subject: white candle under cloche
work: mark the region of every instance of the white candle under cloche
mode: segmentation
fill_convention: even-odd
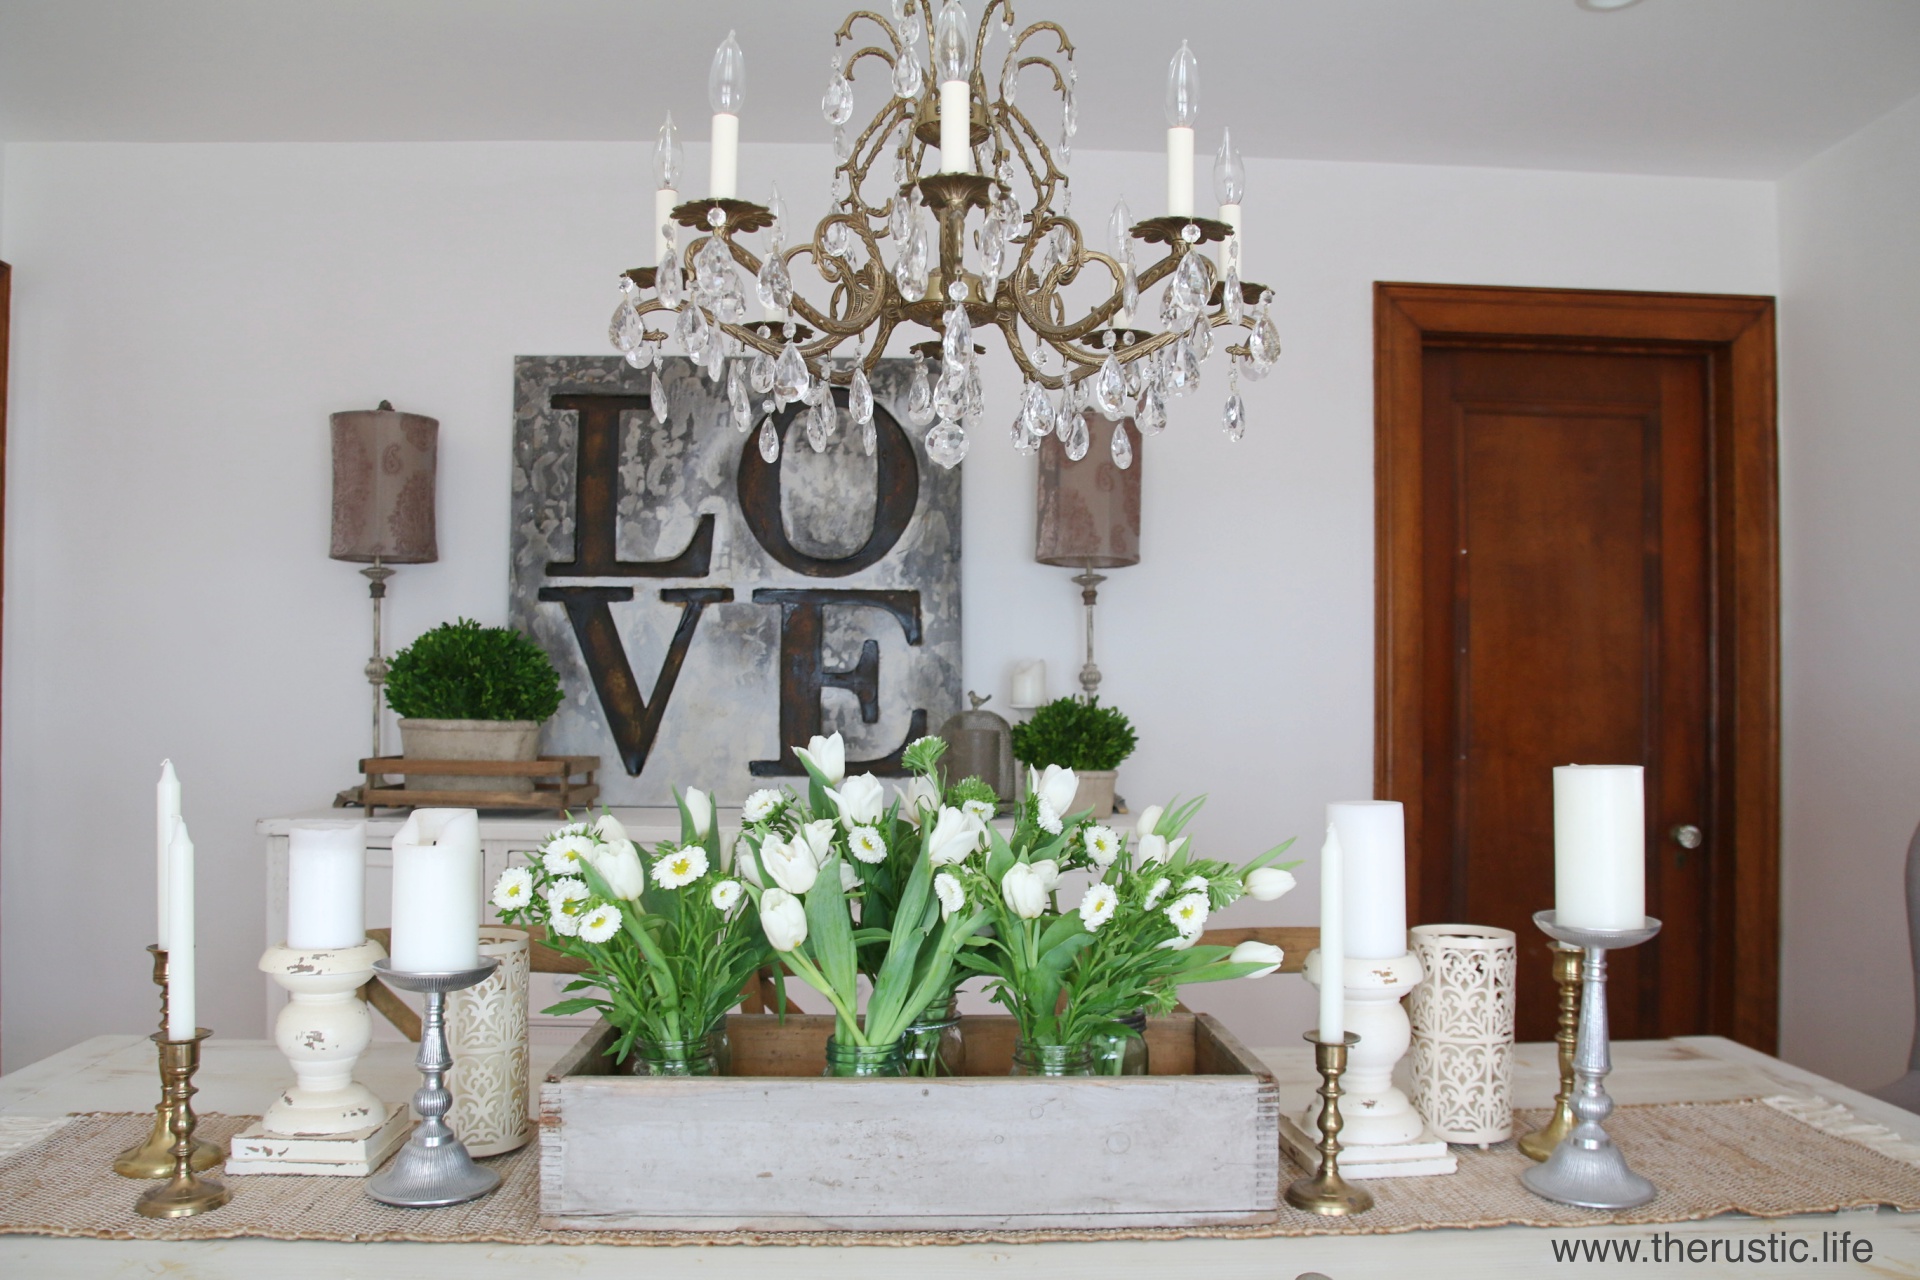
[[[1346,951],[1344,937],[1342,846],[1336,827],[1330,821],[1321,855],[1320,980],[1318,991],[1318,1034],[1323,1043],[1340,1043],[1344,1037],[1344,968]]]
[[[169,848],[175,826],[181,819],[181,790],[178,778],[170,759],[165,759],[162,764],[156,791],[157,806],[156,859],[156,888],[157,908],[156,943],[161,952],[168,949],[170,923],[169,914]]]
[[[970,123],[970,86],[964,80],[949,80],[941,82],[939,90],[940,155],[942,172],[955,173],[969,172],[971,168]]]
[[[1567,765],[1554,768],[1554,802],[1556,917],[1561,926],[1600,930],[1637,929],[1645,921],[1645,856],[1644,771],[1640,765]]]
[[[478,933],[483,877],[477,811],[469,809],[416,809],[393,839],[392,926],[390,956],[392,967],[403,972],[440,973],[471,969],[478,965]]]
[[[1011,705],[1018,708],[1028,708],[1042,706],[1046,701],[1046,666],[1044,660],[1035,660],[1018,665],[1013,673]]]
[[[1338,833],[1344,862],[1344,918],[1346,955],[1365,959],[1393,959],[1408,953],[1406,918],[1404,808],[1399,801],[1334,802],[1328,806],[1328,819]]]
[[[194,879],[195,851],[183,818],[175,823],[168,849],[168,903],[169,907],[167,989],[168,1006],[166,1035],[170,1040],[188,1040],[196,1034],[196,961]]]
[[[297,950],[334,950],[357,946],[365,941],[364,885],[366,824],[362,821],[297,821],[290,829],[288,859],[287,947]]]

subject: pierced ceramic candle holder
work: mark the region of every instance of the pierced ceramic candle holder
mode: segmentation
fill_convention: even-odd
[[[1419,925],[1411,930],[1412,945],[1426,975],[1405,1001],[1412,1028],[1409,1097],[1434,1134],[1449,1143],[1487,1145],[1512,1137],[1511,1082],[1515,1019],[1516,936],[1510,929],[1466,924]]]
[[[377,975],[395,987],[425,994],[426,1006],[416,1064],[424,1080],[412,1104],[422,1118],[406,1144],[368,1184],[368,1194],[379,1202],[400,1207],[437,1207],[467,1202],[494,1191],[499,1185],[499,1174],[475,1164],[466,1148],[444,1119],[452,1103],[444,1080],[451,1063],[445,1028],[445,1003],[448,992],[471,987],[489,978],[500,961],[489,957],[473,968],[437,973],[418,973],[395,970],[386,958],[374,962]]]
[[[1582,993],[1575,1060],[1574,1126],[1556,1146],[1546,1162],[1527,1169],[1521,1179],[1528,1189],[1546,1199],[1579,1207],[1614,1210],[1636,1207],[1653,1200],[1658,1191],[1649,1180],[1633,1172],[1602,1126],[1615,1107],[1602,1082],[1611,1069],[1606,1001],[1607,951],[1640,945],[1658,934],[1662,921],[1646,916],[1640,929],[1598,930],[1560,925],[1555,911],[1541,911],[1534,915],[1535,923],[1553,939],[1582,948]]]
[[[1349,1050],[1359,1039],[1353,1032],[1346,1033],[1342,1042],[1323,1041],[1315,1031],[1303,1037],[1314,1045],[1315,1064],[1323,1082],[1316,1095],[1322,1100],[1316,1126],[1320,1134],[1318,1170],[1293,1182],[1284,1194],[1287,1203],[1298,1209],[1324,1216],[1345,1216],[1360,1213],[1373,1207],[1373,1196],[1366,1188],[1346,1181],[1339,1172],[1338,1157],[1341,1147],[1337,1138],[1342,1128],[1340,1078],[1347,1065]]]
[[[1412,952],[1386,960],[1346,957],[1344,964],[1344,1018],[1359,1039],[1345,1066],[1346,1146],[1388,1147],[1420,1141],[1426,1136],[1426,1124],[1403,1090],[1393,1083],[1393,1071],[1412,1043],[1409,1019],[1401,1001],[1423,978],[1420,960]],[[1317,989],[1322,981],[1320,951],[1314,950],[1305,958],[1304,977]],[[1313,1131],[1316,1110],[1311,1104],[1301,1120],[1301,1127],[1309,1136]]]
[[[135,1212],[149,1218],[175,1218],[191,1216],[218,1208],[229,1202],[232,1193],[221,1182],[203,1177],[193,1168],[195,1117],[190,1100],[196,1091],[191,1082],[199,1064],[200,1044],[211,1034],[206,1028],[196,1028],[196,1035],[186,1040],[171,1040],[158,1033],[153,1037],[159,1048],[161,1067],[166,1086],[172,1165],[168,1181],[145,1191],[135,1204]]]
[[[498,968],[482,982],[449,995],[446,1012],[448,1041],[453,1062],[446,1081],[452,1102],[446,1120],[473,1156],[484,1157],[503,1154],[525,1145],[534,1133],[529,1114],[530,1066],[528,1024],[530,969],[530,937],[525,929],[487,924],[479,929],[481,956],[498,958]]]
[[[157,1058],[163,1094],[156,1105],[154,1125],[144,1141],[120,1153],[112,1164],[113,1171],[123,1177],[139,1179],[169,1178],[173,1170],[172,1137],[170,1126],[171,1105],[166,1092],[166,1060],[163,1048]],[[154,943],[146,948],[153,958],[152,979],[159,990],[159,1038],[165,1037],[169,1003],[167,952]],[[199,1172],[219,1166],[226,1154],[220,1145],[195,1138],[190,1159],[192,1170]]]

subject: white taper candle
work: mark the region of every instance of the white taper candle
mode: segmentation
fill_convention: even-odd
[[[168,1007],[166,1035],[171,1040],[189,1040],[196,1034],[196,957],[194,883],[195,851],[183,818],[175,824],[169,846],[168,861],[169,878],[168,899],[169,909],[167,989]]]
[[[737,191],[739,117],[733,113],[719,112],[712,116],[711,132],[709,197],[728,199],[736,197]]]
[[[167,951],[170,925],[169,912],[169,849],[174,827],[181,818],[181,791],[178,778],[169,758],[162,762],[160,777],[157,784],[156,881],[157,915],[156,942],[160,950]]]
[[[1344,1039],[1344,968],[1343,861],[1340,837],[1334,824],[1330,820],[1322,850],[1321,890],[1319,1015],[1318,1022],[1319,1036],[1323,1042],[1338,1043]]]
[[[1194,213],[1194,131],[1191,127],[1175,126],[1167,129],[1167,210],[1170,215],[1180,217],[1192,217]]]
[[[970,122],[970,85],[964,80],[946,80],[939,85],[940,167],[942,172],[958,173],[971,171]]]
[[[1567,765],[1554,768],[1554,798],[1556,917],[1563,926],[1607,930],[1640,928],[1645,920],[1645,840],[1643,767],[1636,765]]]

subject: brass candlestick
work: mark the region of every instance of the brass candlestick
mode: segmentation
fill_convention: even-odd
[[[113,1171],[123,1177],[142,1179],[166,1178],[173,1172],[172,1137],[169,1126],[170,1106],[165,1087],[165,1052],[163,1048],[159,1055],[162,1096],[156,1107],[153,1127],[144,1141],[122,1152],[113,1162]],[[165,1036],[169,1003],[168,986],[168,953],[155,944],[146,948],[153,957],[152,978],[160,992],[160,1039]],[[225,1160],[225,1151],[219,1144],[195,1140],[190,1164],[196,1172],[214,1168]]]
[[[1315,1174],[1297,1179],[1284,1194],[1287,1202],[1296,1208],[1326,1216],[1342,1216],[1362,1213],[1373,1207],[1374,1199],[1365,1187],[1346,1182],[1338,1170],[1339,1144],[1337,1138],[1342,1123],[1339,1111],[1339,1077],[1345,1071],[1349,1047],[1360,1040],[1356,1034],[1346,1033],[1342,1042],[1323,1042],[1315,1031],[1303,1037],[1315,1046],[1315,1064],[1323,1083],[1317,1094],[1322,1100],[1319,1125],[1321,1132],[1319,1169]]]
[[[1535,1162],[1544,1162],[1577,1121],[1572,1109],[1575,1080],[1575,1059],[1582,984],[1581,952],[1576,948],[1555,941],[1553,964],[1554,978],[1559,987],[1559,1015],[1556,1041],[1558,1048],[1559,1090],[1555,1098],[1555,1111],[1547,1124],[1521,1138],[1517,1148]]]
[[[136,1213],[151,1218],[174,1218],[190,1216],[218,1208],[228,1202],[232,1193],[220,1182],[200,1176],[192,1166],[196,1120],[190,1100],[196,1091],[191,1082],[199,1064],[200,1042],[211,1034],[207,1029],[197,1028],[192,1039],[171,1040],[155,1035],[167,1091],[172,1167],[168,1183],[145,1190],[135,1205]]]

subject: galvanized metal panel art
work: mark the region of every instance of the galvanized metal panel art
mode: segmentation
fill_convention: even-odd
[[[670,420],[654,420],[650,371],[635,371],[618,357],[519,357],[516,366],[510,619],[548,650],[567,695],[545,733],[544,752],[602,755],[602,800],[608,804],[671,804],[673,786],[697,785],[737,804],[747,791],[802,772],[789,748],[815,733],[842,732],[853,771],[896,772],[900,748],[943,723],[960,705],[960,474],[929,463],[919,436],[903,419],[910,362],[884,361],[873,377],[877,449],[869,459],[841,407],[838,431],[819,454],[809,446],[797,406],[776,418],[784,441],[776,464],[761,460],[758,422],[745,434],[733,426],[725,389],[677,358],[661,367]]]

